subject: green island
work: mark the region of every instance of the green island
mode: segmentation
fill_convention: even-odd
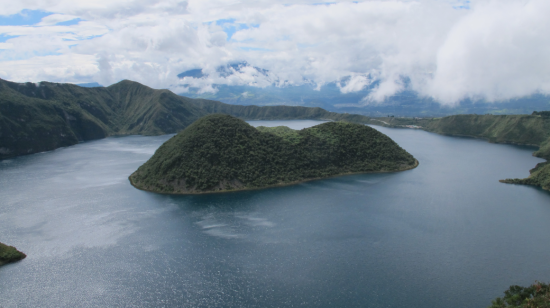
[[[550,308],[550,285],[543,283],[537,282],[528,287],[523,287],[514,285],[504,292],[505,296],[502,298],[498,298],[492,301],[492,305],[487,308]]]
[[[25,254],[17,250],[15,247],[6,245],[2,243],[0,243],[0,266],[10,263],[19,261],[25,258],[26,256]]]
[[[392,172],[412,169],[418,165],[416,159],[385,135],[370,127],[359,124],[339,122],[329,122],[298,131],[285,127],[268,128],[264,127],[255,128],[242,120],[229,115],[213,114],[199,119],[184,130],[164,143],[151,158],[129,177],[130,182],[138,189],[160,193],[179,194],[194,194],[256,189],[274,186],[288,185],[310,180],[355,173],[378,172]]]
[[[550,111],[535,112],[530,115],[456,115],[439,118],[399,118],[391,117],[372,119],[370,123],[390,127],[398,127],[417,128],[444,135],[482,138],[494,143],[506,143],[539,147],[532,155],[548,160],[550,157]],[[530,171],[530,177],[523,179],[504,179],[499,181],[503,183],[531,185],[550,191],[550,163],[542,162]]]

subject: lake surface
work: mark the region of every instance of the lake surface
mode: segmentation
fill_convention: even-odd
[[[485,307],[512,284],[527,285],[537,280],[550,282],[550,193],[532,187],[501,184],[498,179],[529,176],[528,170],[542,160],[531,156],[533,148],[492,144],[476,139],[446,137],[422,131],[374,127],[392,138],[419,160],[419,168],[399,173],[353,175],[264,190],[200,196],[166,196],[137,190],[128,183],[127,176],[148,159],[169,136],[152,137],[136,136],[103,139],[49,152],[0,161],[0,240],[28,254],[26,260],[0,268],[0,302],[2,307],[402,307]],[[287,125],[298,128],[319,123],[314,121],[252,121],[253,125]]]

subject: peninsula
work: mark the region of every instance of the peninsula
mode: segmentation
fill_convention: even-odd
[[[6,245],[2,243],[0,243],[0,266],[10,263],[19,261],[25,258],[26,256],[25,254],[17,250],[15,247]]]
[[[178,194],[194,194],[233,191],[288,185],[310,180],[354,173],[379,172],[391,172],[412,169],[418,165],[416,159],[387,136],[370,127],[358,124],[339,122],[329,122],[298,131],[283,127],[270,128],[262,127],[257,129],[240,119],[227,115],[213,114],[201,118],[181,132],[164,143],[151,158],[129,177],[130,181],[136,188],[159,193]]]

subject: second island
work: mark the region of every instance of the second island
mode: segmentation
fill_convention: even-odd
[[[387,136],[368,126],[357,124],[338,122],[328,122],[298,131],[282,126],[273,128],[261,127],[255,128],[242,120],[228,115],[214,114],[201,118],[163,144],[150,159],[129,177],[130,181],[136,188],[153,192],[175,194],[192,194],[222,192],[253,189],[294,184],[299,182],[347,174],[373,172],[391,172],[412,169],[418,165],[417,160]]]

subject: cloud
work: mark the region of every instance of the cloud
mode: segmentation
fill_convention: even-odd
[[[472,12],[456,23],[448,34],[445,41],[438,50],[436,61],[437,69],[429,83],[423,88],[423,92],[443,102],[453,102],[465,97],[481,97],[490,100],[497,100],[523,96],[539,92],[549,94],[550,90],[550,23],[548,17],[550,13],[550,1],[534,0],[532,1],[489,1],[476,4]]]
[[[35,81],[75,82],[86,81],[88,76],[98,74],[99,70],[96,64],[96,57],[88,55],[69,54],[67,55],[47,56],[35,57],[25,60],[21,60],[1,62],[0,69],[0,78],[9,80],[24,81]]]
[[[434,98],[443,103],[452,104],[466,97],[499,100],[537,93],[550,93],[550,21],[545,17],[550,15],[550,3],[546,0],[481,0],[471,1],[443,0],[339,1],[317,6],[315,1],[299,0],[291,3],[275,0],[191,0],[187,1],[131,0],[68,1],[60,0],[25,0],[9,3],[0,9],[2,15],[16,14],[24,10],[38,10],[51,13],[34,25],[0,26],[0,33],[13,37],[0,44],[1,77],[16,81],[39,81],[43,78],[53,81],[85,80],[108,84],[124,79],[132,79],[157,88],[176,88],[185,84],[207,91],[216,91],[212,84],[247,85],[262,87],[273,84],[296,85],[313,82],[319,86],[330,82],[348,79],[339,85],[342,93],[359,91],[377,81],[376,85],[367,100],[380,101],[406,88]],[[223,77],[215,70],[220,66],[247,60],[252,65]],[[201,67],[209,77],[179,80],[176,74]],[[27,68],[40,63],[46,65],[34,73]],[[265,68],[270,72],[264,75],[253,67]],[[73,63],[79,63],[83,67],[75,68]]]

